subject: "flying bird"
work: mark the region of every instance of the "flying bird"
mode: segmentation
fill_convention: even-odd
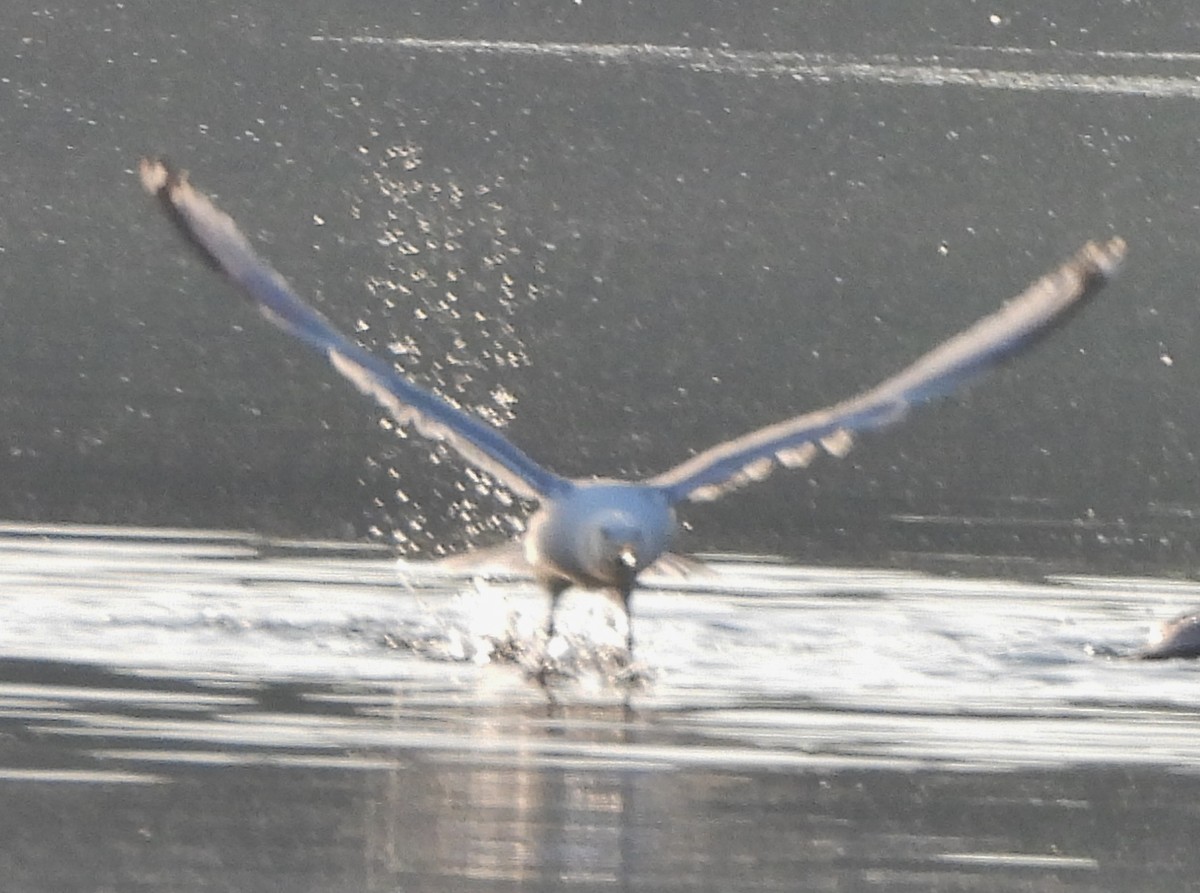
[[[618,598],[629,618],[627,648],[632,656],[633,640],[630,600],[640,573],[660,559],[670,560],[668,550],[676,529],[676,506],[683,502],[711,500],[745,484],[763,479],[777,467],[804,467],[822,453],[844,456],[856,434],[899,422],[913,406],[958,389],[987,370],[1034,344],[1097,294],[1123,263],[1125,244],[1120,238],[1085,245],[1070,259],[994,312],[873,388],[823,409],[795,416],[705,449],[673,468],[644,480],[574,479],[563,477],[539,464],[490,425],[423,388],[337,330],[327,318],[298,297],[286,280],[258,255],[232,219],[191,186],[186,174],[157,159],[140,161],[140,179],[188,241],[247,294],[269,321],[327,357],[333,368],[365,394],[375,399],[400,425],[410,425],[421,435],[441,442],[519,496],[539,503],[520,542],[525,562],[551,596],[548,630],[552,638],[560,595],[573,586],[606,591]]]

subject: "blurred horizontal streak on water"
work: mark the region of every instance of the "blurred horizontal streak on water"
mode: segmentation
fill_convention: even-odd
[[[938,87],[968,87],[991,90],[1144,96],[1154,98],[1200,99],[1200,82],[1191,77],[1128,73],[1101,74],[1068,70],[1014,69],[952,63],[956,56],[999,63],[1010,57],[1038,57],[1061,63],[1111,64],[1192,62],[1199,58],[1196,54],[1115,52],[1077,53],[1052,53],[1017,47],[955,47],[931,56],[863,56],[819,53],[742,51],[726,49],[646,44],[597,44],[475,39],[434,39],[410,37],[342,36],[313,35],[312,41],[378,47],[403,51],[471,55],[542,57],[594,63],[646,64],[675,67],[698,73],[788,77],[819,82],[858,81],[884,85]]]

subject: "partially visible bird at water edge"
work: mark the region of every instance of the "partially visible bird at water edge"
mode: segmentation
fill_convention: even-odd
[[[1127,248],[1120,238],[1089,244],[995,312],[941,344],[881,384],[831,406],[786,419],[705,449],[673,468],[645,480],[569,479],[548,470],[503,436],[498,429],[410,381],[389,362],[372,355],[297,296],[286,280],[258,255],[232,219],[191,186],[186,174],[157,159],[141,160],[140,178],[189,242],[248,295],[266,319],[326,357],[335,370],[376,401],[401,425],[410,425],[421,435],[443,443],[517,495],[538,504],[520,541],[523,562],[551,596],[548,632],[553,638],[559,597],[572,586],[607,591],[619,600],[629,618],[626,647],[633,654],[633,626],[629,603],[640,573],[657,562],[672,560],[668,550],[676,529],[676,506],[683,502],[711,500],[748,483],[762,480],[777,467],[802,468],[823,452],[842,457],[851,447],[854,435],[900,421],[913,406],[958,389],[991,368],[1034,344],[1096,295],[1121,265]]]

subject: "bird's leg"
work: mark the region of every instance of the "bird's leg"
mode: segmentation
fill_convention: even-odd
[[[556,626],[556,618],[559,601],[561,596],[571,585],[570,581],[562,578],[556,578],[547,584],[551,600],[547,625],[547,641],[551,640],[557,635]]]
[[[556,624],[557,609],[561,595],[572,585],[570,581],[562,578],[557,578],[546,582],[546,587],[550,595],[551,599],[546,629],[546,647],[540,661],[540,666],[534,676],[540,685],[549,692],[551,679],[557,671],[557,660],[551,656],[550,644],[557,635]]]
[[[630,601],[634,587],[632,583],[626,585],[622,585],[617,588],[617,593],[620,598],[627,620],[627,633],[626,642],[628,659],[632,662],[634,645],[633,623],[631,605]]]

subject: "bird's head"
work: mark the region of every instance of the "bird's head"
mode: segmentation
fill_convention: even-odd
[[[615,509],[594,518],[583,540],[582,561],[587,574],[602,585],[623,588],[631,588],[640,573],[656,561],[666,548],[670,529],[660,529],[661,525],[648,525],[636,515]]]
[[[584,561],[588,573],[605,584],[623,588],[631,587],[637,574],[656,559],[661,552],[661,546],[651,542],[644,527],[638,525],[635,519],[618,511],[596,519],[586,538]]]
[[[540,567],[545,575],[566,579],[585,587],[631,589],[638,574],[658,559],[669,546],[675,527],[675,517],[671,505],[658,490],[630,483],[601,481],[581,484],[559,497],[544,504],[531,522],[527,550],[535,567]]]

